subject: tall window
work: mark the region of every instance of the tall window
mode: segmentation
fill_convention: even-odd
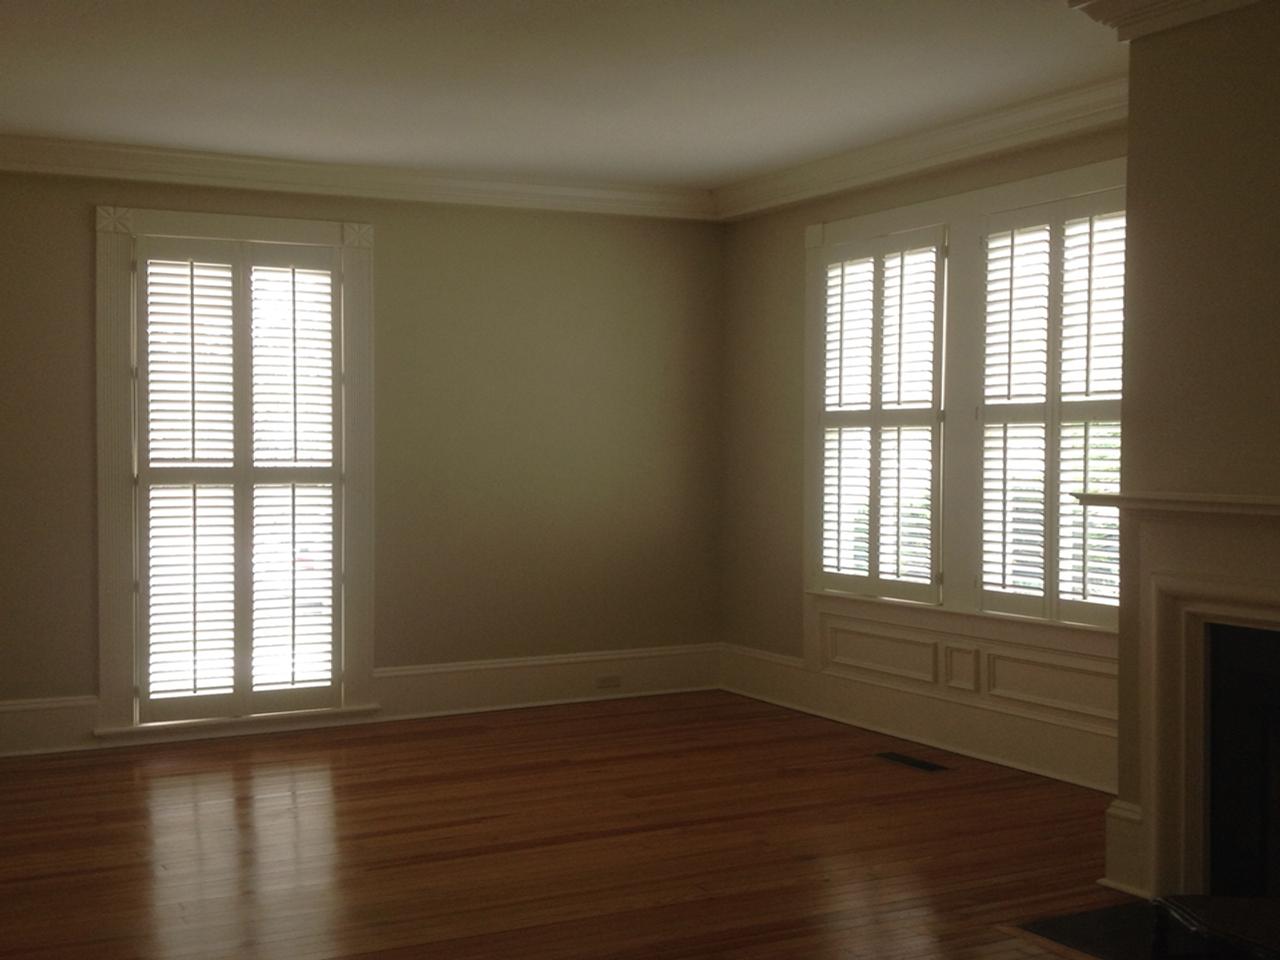
[[[1099,200],[1075,201],[1017,212],[986,236],[983,437],[982,579],[984,608],[1070,620],[1092,620],[1087,604],[1116,605],[1119,595],[1119,535],[1116,508],[1080,505],[1073,493],[1119,493],[1125,230],[1124,212],[1113,209],[1095,213]]]
[[[940,345],[944,262],[942,230],[932,229],[888,237],[827,264],[822,415],[822,570],[856,582],[860,588],[902,598],[928,599],[936,594],[936,540],[940,401]]]
[[[1062,621],[1111,625],[1119,594],[1119,522],[1114,508],[1080,505],[1076,493],[1119,493],[1123,331],[1125,222],[1122,190],[1091,186],[1118,173],[1116,166],[1101,166],[810,229],[809,454],[808,552],[810,589],[873,597],[931,602],[956,610],[1024,615]]]
[[[363,498],[368,438],[347,438],[346,428],[367,400],[368,371],[353,368],[367,360],[367,316],[343,281],[344,252],[338,225],[196,217],[132,210],[129,219],[157,224],[153,232],[129,229],[131,293],[126,333],[105,344],[108,355],[128,354],[134,385],[126,408],[112,370],[101,371],[105,420],[128,416],[133,496],[127,504],[108,495],[103,532],[119,563],[121,528],[110,519],[128,512],[135,578],[129,643],[117,636],[103,652],[114,662],[132,655],[134,723],[244,715],[342,706],[344,655],[350,654],[351,619],[343,615],[348,594],[368,573],[349,569],[343,560],[364,555],[369,532],[361,528],[346,545],[358,507],[348,510],[349,480]],[[253,230],[258,236],[236,241],[191,236],[187,222]],[[121,278],[101,263],[100,281],[109,297]],[[277,233],[332,242],[266,242]],[[120,460],[113,449],[104,468],[103,480]],[[120,443],[122,431],[103,438],[104,445]],[[124,603],[113,595],[104,599],[117,611]]]

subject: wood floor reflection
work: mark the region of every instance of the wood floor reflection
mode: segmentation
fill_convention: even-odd
[[[1104,795],[714,691],[317,731],[0,761],[0,958],[316,958],[592,960],[944,958],[995,960],[1050,956],[998,927],[1117,902],[1124,898],[1100,888]],[[950,769],[930,774],[875,757],[892,749],[941,763]]]

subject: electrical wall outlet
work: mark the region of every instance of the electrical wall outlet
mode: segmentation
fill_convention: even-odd
[[[595,687],[598,689],[616,689],[622,687],[622,678],[618,675],[607,675],[597,677],[595,681]]]

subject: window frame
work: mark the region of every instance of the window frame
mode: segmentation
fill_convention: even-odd
[[[295,246],[333,264],[335,330],[335,392],[341,391],[333,472],[335,514],[335,640],[332,695],[324,698],[255,696],[256,706],[241,702],[213,713],[211,720],[319,710],[327,711],[369,706],[373,700],[372,306],[372,226],[368,224],[253,217],[101,206],[97,208],[97,311],[99,599],[99,733],[190,720],[182,711],[144,710],[146,625],[141,621],[141,595],[145,587],[145,538],[139,528],[145,473],[171,472],[175,482],[222,469],[228,482],[249,468],[242,463],[230,468],[142,466],[146,446],[140,405],[145,403],[145,346],[140,335],[140,288],[146,251],[181,245],[233,248],[247,244],[272,253]],[[289,468],[293,482],[305,482],[315,468]],[[237,415],[237,436],[247,423],[242,409]],[[249,516],[252,506],[246,503],[236,516]],[[235,348],[241,363],[243,344]]]
[[[1115,630],[1115,608],[1089,604],[1082,610],[1069,603],[1053,617],[1026,610],[991,610],[983,603],[981,522],[985,333],[985,238],[990,223],[1028,208],[1054,203],[1089,205],[1097,195],[1124,188],[1126,161],[1116,159],[839,221],[810,225],[805,232],[804,479],[803,583],[806,594],[905,605],[919,605],[952,612]],[[940,491],[935,507],[936,537],[933,554],[938,573],[936,597],[889,596],[851,578],[822,570],[822,501],[825,352],[826,271],[829,264],[849,259],[837,251],[867,249],[884,237],[941,224],[946,228],[944,327],[942,331],[940,468],[934,477]]]

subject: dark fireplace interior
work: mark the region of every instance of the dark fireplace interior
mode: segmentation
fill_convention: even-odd
[[[1209,670],[1209,893],[1220,896],[1280,896],[1280,631],[1212,623],[1208,628]]]

